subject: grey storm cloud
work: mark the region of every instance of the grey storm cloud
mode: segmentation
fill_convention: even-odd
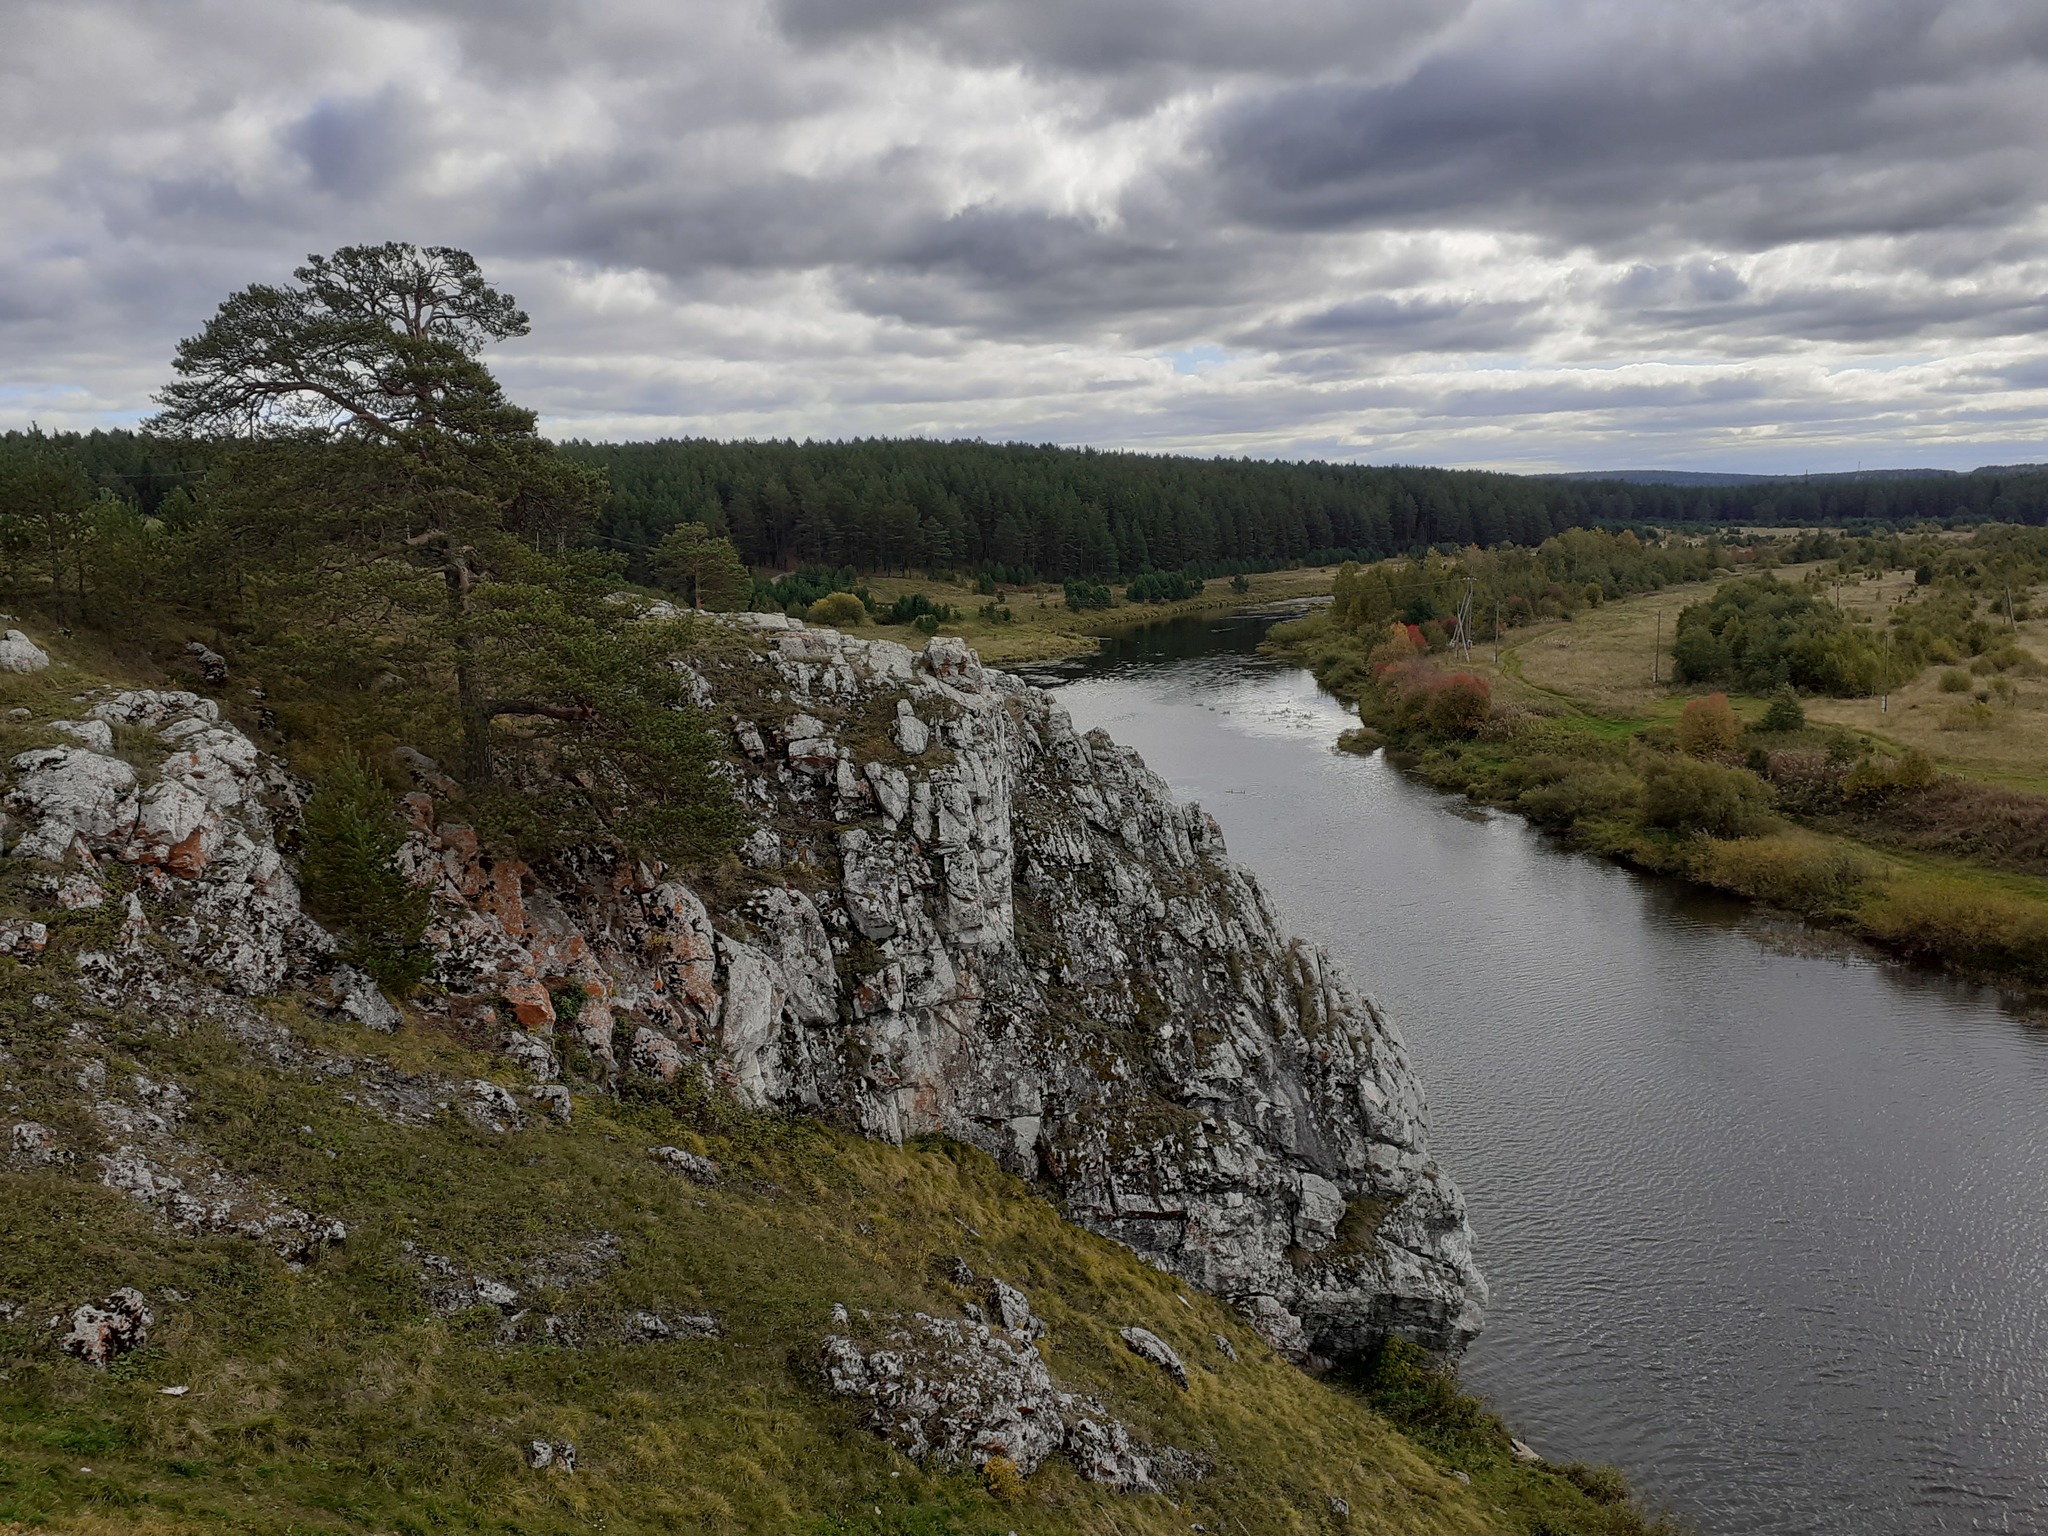
[[[493,361],[553,430],[591,435],[937,433],[1217,451],[1548,466],[1630,461],[1826,468],[1881,452],[1946,464],[2039,457],[2048,386],[2048,11],[2035,0],[1730,0],[1719,7],[1538,0],[738,0],[10,0],[0,104],[0,425],[124,423],[144,414],[173,347],[234,287],[280,277],[309,251],[387,237],[466,245],[535,314],[535,333]]]

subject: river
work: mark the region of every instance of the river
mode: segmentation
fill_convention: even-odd
[[[1186,619],[1112,641],[1088,663],[1031,670],[1085,728],[1102,726],[1220,820],[1233,857],[1256,872],[1293,929],[1325,945],[1403,1026],[1429,1095],[1434,1151],[1466,1191],[1494,1306],[1461,1374],[1546,1456],[1616,1463],[1652,1503],[1677,1510],[1708,1536],[2048,1532],[2048,1031],[2009,1010],[1996,992],[1900,967],[1723,899],[1566,851],[1516,817],[1478,811],[1333,745],[1352,718],[1304,672],[1255,655],[1269,618]]]

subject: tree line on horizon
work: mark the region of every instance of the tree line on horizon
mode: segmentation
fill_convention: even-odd
[[[1532,546],[1574,527],[1873,525],[1930,521],[2048,523],[2048,473],[2027,468],[1912,480],[1791,480],[1720,486],[1656,485],[1416,467],[1202,458],[970,441],[867,439],[839,442],[563,442],[563,457],[602,472],[609,488],[586,540],[624,556],[637,577],[671,528],[692,522],[731,539],[748,565],[765,571],[849,567],[864,572],[971,569],[1011,582],[1136,576],[1151,571],[1191,570],[1206,575],[1471,547]],[[203,480],[221,445],[118,430],[35,437],[71,461],[96,488],[153,516],[175,512]],[[31,435],[10,431],[0,446],[22,446]]]

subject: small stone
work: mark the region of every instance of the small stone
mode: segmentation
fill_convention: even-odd
[[[190,1387],[186,1385],[165,1386],[159,1389],[159,1394],[174,1397],[181,1397],[189,1393]]]
[[[1351,1509],[1348,1501],[1340,1496],[1331,1496],[1328,1501],[1331,1514],[1338,1522],[1348,1522],[1351,1513]]]
[[[1231,1340],[1226,1336],[1219,1333],[1213,1336],[1219,1352],[1230,1362],[1235,1363],[1240,1359]]]
[[[373,979],[352,967],[337,967],[336,981],[341,993],[339,1006],[342,1012],[367,1028],[386,1033],[396,1031],[403,1022],[402,1015],[385,997]]]
[[[1183,1391],[1189,1390],[1189,1382],[1185,1366],[1172,1348],[1156,1335],[1145,1329],[1133,1326],[1120,1329],[1119,1335],[1129,1350],[1166,1371]]]
[[[0,922],[0,953],[26,957],[41,954],[47,945],[48,927],[40,922],[22,919]]]
[[[1047,1324],[1032,1311],[1027,1296],[1020,1290],[999,1279],[993,1279],[989,1285],[988,1308],[998,1325],[1007,1330],[1034,1339],[1046,1336]]]
[[[900,750],[910,756],[921,756],[929,746],[930,728],[917,716],[908,700],[898,702],[898,715],[892,726],[893,739]]]
[[[33,1166],[54,1166],[75,1160],[72,1155],[58,1147],[54,1133],[47,1126],[31,1121],[23,1121],[14,1125],[11,1136],[12,1153],[15,1161]]]
[[[719,1178],[719,1166],[715,1160],[672,1146],[660,1146],[647,1149],[649,1154],[671,1171],[700,1184],[715,1186]]]
[[[571,1119],[573,1111],[573,1100],[569,1088],[560,1084],[545,1084],[529,1089],[529,1096],[543,1107],[553,1118],[566,1123]]]
[[[486,1080],[475,1079],[463,1084],[466,1091],[465,1114],[479,1127],[501,1132],[517,1128],[522,1121],[517,1103],[505,1088]]]
[[[1542,1462],[1544,1458],[1524,1441],[1518,1438],[1511,1438],[1511,1452],[1515,1459],[1522,1462],[1534,1464]]]
[[[216,687],[225,686],[228,681],[228,668],[225,658],[202,643],[195,641],[187,643],[186,650],[196,661],[207,684]]]
[[[57,904],[66,911],[93,910],[103,906],[107,893],[97,878],[89,873],[81,872],[61,882],[55,892]]]

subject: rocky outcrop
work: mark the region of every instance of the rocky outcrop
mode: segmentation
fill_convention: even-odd
[[[4,807],[24,828],[8,850],[13,857],[73,864],[77,872],[56,891],[60,906],[97,906],[104,900],[103,863],[109,860],[134,867],[165,935],[195,960],[248,995],[274,991],[295,967],[332,949],[331,941],[300,911],[299,894],[275,843],[273,802],[290,803],[289,785],[278,765],[264,757],[242,731],[220,719],[216,703],[189,692],[140,690],[116,693],[91,707],[83,720],[50,722],[52,728],[75,743],[17,754]],[[145,772],[114,751],[114,728],[129,729],[150,746]]]
[[[1237,1304],[1272,1345],[1299,1360],[1352,1352],[1391,1332],[1454,1352],[1481,1326],[1484,1296],[1458,1191],[1429,1156],[1422,1097],[1398,1031],[1315,950],[1285,935],[1257,883],[1228,860],[1219,828],[1102,733],[1078,733],[1055,698],[984,666],[956,639],[910,649],[756,615],[728,625],[690,661],[692,692],[731,725],[734,786],[759,825],[743,850],[750,872],[702,887],[610,848],[580,849],[539,870],[491,852],[446,809],[454,787],[415,752],[405,868],[434,895],[435,991],[422,1003],[461,1035],[495,1042],[523,1086],[432,1083],[311,1049],[217,1001],[186,1003],[221,1014],[276,1066],[349,1081],[345,1091],[401,1120],[453,1105],[492,1130],[517,1131],[533,1110],[566,1117],[570,1080],[599,1085],[620,1072],[703,1075],[752,1105],[814,1114],[885,1140],[938,1131],[978,1146],[1055,1197],[1067,1216]],[[54,744],[17,755],[6,797],[14,856],[47,862],[57,905],[123,904],[117,950],[80,957],[83,982],[104,998],[185,1006],[146,961],[153,939],[248,997],[293,984],[376,1029],[398,1019],[304,914],[272,832],[297,801],[290,780],[201,696],[143,690],[103,697]],[[332,1241],[327,1226],[188,1156],[162,1108],[108,1096],[106,1179],[172,1214],[219,1210],[220,1227],[291,1243]],[[134,890],[116,898],[109,861],[135,870]],[[656,1149],[680,1174],[705,1177],[679,1149]],[[23,931],[8,946],[32,959],[40,936]]]
[[[984,1468],[999,1457],[1027,1477],[1054,1453],[1067,1456],[1084,1477],[1124,1492],[1156,1492],[1176,1472],[1184,1477],[1194,1462],[1182,1452],[1145,1449],[1133,1442],[1126,1426],[1095,1399],[1060,1388],[1033,1342],[1033,1330],[918,1314],[892,1320],[875,1340],[834,1333],[824,1341],[823,1365],[826,1384],[833,1393],[866,1402],[868,1426],[913,1460]]]
[[[1485,1299],[1458,1190],[1428,1154],[1422,1096],[1398,1031],[1320,953],[1283,933],[1258,883],[1228,860],[1218,826],[1102,733],[1079,734],[1055,698],[984,666],[959,640],[935,639],[923,651],[751,615],[695,663],[695,687],[730,724],[739,792],[761,824],[744,849],[753,887],[710,905],[668,872],[594,851],[543,873],[481,851],[468,829],[438,820],[432,768],[417,769],[411,866],[438,894],[439,980],[492,997],[513,1026],[609,1069],[713,1075],[748,1103],[821,1115],[885,1140],[936,1130],[972,1143],[1054,1192],[1071,1219],[1127,1243],[1156,1264],[1237,1302],[1271,1344],[1298,1359],[1352,1352],[1391,1332],[1455,1352],[1481,1327]]]

